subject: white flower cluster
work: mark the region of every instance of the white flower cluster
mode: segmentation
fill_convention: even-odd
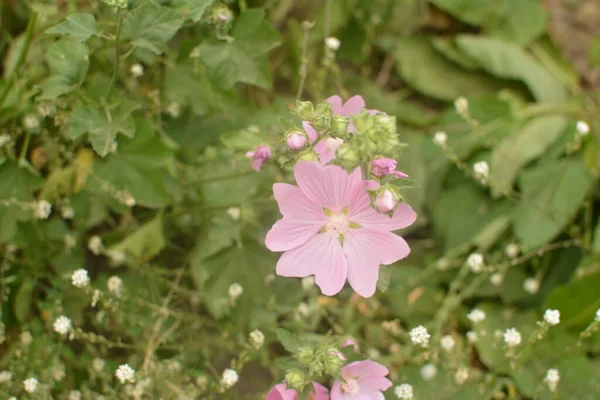
[[[427,330],[424,326],[420,325],[412,329],[409,333],[412,343],[418,345],[425,347],[429,344],[430,335]]]
[[[476,308],[467,314],[467,318],[473,323],[476,324],[481,322],[485,320],[486,318],[486,314],[483,310]]]
[[[549,309],[545,311],[544,316],[544,321],[548,324],[552,326],[557,326],[560,322],[560,310],[555,310]]]
[[[469,110],[469,104],[468,100],[464,97],[461,96],[454,101],[455,110],[459,115],[463,116],[467,114]]]
[[[537,279],[533,278],[526,278],[523,284],[523,289],[527,292],[531,294],[534,294],[538,292],[540,285],[539,281]]]
[[[258,350],[259,349],[263,346],[265,339],[264,333],[257,329],[253,331],[249,334],[249,336],[250,342],[253,347]]]
[[[413,400],[414,396],[413,387],[409,384],[404,383],[395,387],[394,392],[394,393],[398,399],[403,400]]]
[[[243,293],[243,288],[240,284],[236,283],[232,283],[234,284],[231,284],[228,290],[228,294],[230,298],[232,301],[236,301]]]
[[[434,134],[433,142],[437,145],[443,148],[446,147],[447,143],[447,135],[446,133],[442,131],[439,131]]]
[[[520,332],[514,328],[510,328],[505,331],[503,335],[505,343],[510,347],[514,347],[518,346],[521,342],[522,338]]]
[[[488,163],[485,161],[480,161],[473,164],[473,173],[474,177],[482,183],[487,183],[487,181],[489,177],[489,173],[490,171]]]
[[[520,249],[518,245],[514,243],[510,243],[506,246],[505,251],[506,256],[512,259],[516,258],[518,255],[520,251]]]
[[[123,286],[123,281],[117,276],[112,276],[108,279],[107,283],[107,287],[109,292],[118,297],[121,295]]]
[[[456,343],[454,338],[450,335],[446,335],[441,338],[440,343],[442,348],[447,352],[451,352],[454,348]]]
[[[64,336],[68,333],[70,329],[72,324],[70,319],[67,317],[63,315],[64,316],[60,316],[54,321],[53,326],[54,331]]]
[[[478,273],[482,271],[484,263],[484,259],[481,253],[473,253],[471,254],[470,254],[467,260],[467,264],[470,270],[474,273]]]
[[[74,271],[71,276],[71,281],[73,285],[74,286],[78,288],[82,288],[87,286],[90,282],[90,279],[87,270],[83,269],[79,269],[75,271]]]
[[[584,121],[578,121],[576,125],[576,130],[579,136],[585,136],[590,132],[590,128],[589,124]]]
[[[325,39],[325,43],[328,49],[332,50],[333,51],[337,51],[339,48],[341,44],[340,40],[334,37],[329,37]]]
[[[87,247],[94,255],[99,255],[101,251],[103,246],[102,241],[102,239],[98,236],[93,236],[89,239]]]
[[[144,69],[142,65],[138,63],[131,65],[130,70],[131,74],[136,78],[140,77],[144,75]]]
[[[596,312],[595,316],[595,320],[596,322],[600,322],[600,310],[599,308]]]
[[[428,363],[423,366],[420,371],[421,377],[426,381],[432,380],[437,374],[438,371],[436,366],[432,363]]]
[[[133,383],[135,379],[135,370],[132,368],[127,364],[121,364],[117,369],[115,373],[115,375],[120,382],[124,384],[125,382]]]
[[[47,219],[51,212],[52,208],[52,206],[48,201],[44,200],[39,200],[41,201],[37,201],[35,205],[34,214],[37,219]]]
[[[549,387],[550,391],[555,392],[557,388],[558,384],[560,380],[560,375],[558,370],[556,369],[549,369],[544,379],[544,382],[547,383],[548,387]]]
[[[232,387],[233,386],[238,382],[239,378],[238,374],[235,370],[231,369],[225,369],[222,375],[221,384],[222,387],[227,389]]]
[[[25,392],[30,393],[34,393],[37,389],[39,382],[36,378],[31,377],[23,381],[23,384]]]

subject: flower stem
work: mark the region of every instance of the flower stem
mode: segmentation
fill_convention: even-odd
[[[120,37],[124,16],[125,14],[119,13],[116,33],[115,38],[115,62],[114,66],[113,73],[106,97],[106,102],[108,102],[111,96],[117,77],[119,69],[120,53]]]
[[[307,75],[308,59],[309,32],[313,25],[311,22],[305,21],[302,25],[304,32],[303,46],[302,50],[300,70],[300,81],[296,97],[297,102],[301,99],[304,88]]]
[[[28,22],[25,39],[18,59],[16,64],[10,76],[5,84],[4,89],[0,97],[0,107],[1,109],[13,85],[19,70],[22,65],[25,61],[33,37],[33,33],[35,26],[37,18],[37,13],[33,12],[31,15]]]

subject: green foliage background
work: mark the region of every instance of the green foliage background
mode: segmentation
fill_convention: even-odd
[[[561,370],[560,399],[600,399],[600,341],[597,335],[578,343],[580,333],[591,323],[600,304],[598,193],[600,123],[597,75],[600,62],[600,31],[560,19],[565,13],[600,20],[600,8],[595,1],[481,0],[239,0],[132,0],[121,10],[98,1],[13,0],[0,3],[0,52],[2,59],[0,86],[0,133],[9,137],[0,150],[1,315],[4,328],[0,350],[0,369],[13,371],[13,383],[0,384],[1,397],[24,396],[21,381],[35,375],[43,385],[38,398],[63,398],[75,388],[86,398],[129,398],[112,373],[125,361],[154,381],[141,398],[204,398],[259,399],[285,375],[284,351],[274,332],[279,326],[315,344],[326,337],[355,337],[362,351],[390,368],[393,382],[413,384],[417,399],[555,399],[542,380],[549,367]],[[270,189],[273,182],[292,178],[281,143],[284,132],[278,119],[287,117],[303,84],[302,98],[319,102],[331,95],[363,95],[369,107],[397,116],[401,138],[411,145],[398,157],[400,169],[422,184],[404,194],[420,218],[404,235],[413,250],[410,257],[382,273],[381,291],[372,299],[359,299],[348,290],[334,299],[320,296],[315,287],[304,290],[298,280],[272,277],[277,256],[264,248],[264,235],[279,215]],[[516,326],[527,339],[546,308],[560,309],[562,322],[511,366],[495,333]],[[244,153],[263,143],[275,144],[276,158],[260,172],[253,172]],[[432,331],[432,351],[425,357],[411,347],[405,332],[420,323]],[[226,393],[214,393],[222,370],[232,363],[241,374],[240,383]],[[475,306],[485,310],[488,318],[474,328],[481,340],[470,346],[463,334],[472,328],[464,315]],[[474,251],[483,253],[490,270],[477,275],[465,273],[464,260]],[[52,330],[52,321],[63,313],[73,320],[75,339],[62,338]],[[93,281],[90,289],[77,289],[69,283],[72,270],[87,268]],[[105,281],[114,274],[124,279],[126,296],[111,299]],[[36,219],[28,203],[46,199],[54,207],[48,220]],[[490,164],[489,186],[472,178],[472,163],[483,160]],[[248,333],[255,328],[266,333],[266,346],[259,351],[248,348]],[[590,45],[575,58],[568,44],[569,28]],[[439,351],[439,337],[454,334],[459,351],[451,355]],[[425,381],[418,373],[426,359],[439,365],[434,381]],[[464,95],[470,103],[468,120],[457,114],[451,102]],[[339,37],[342,47],[328,59],[324,38]],[[242,298],[233,306],[227,292],[233,282],[243,286]],[[435,131],[448,132],[447,152],[431,142]],[[462,386],[454,382],[457,369],[470,367],[472,377]],[[86,243],[97,234],[105,245],[99,255],[89,251]],[[522,289],[526,277],[540,281],[540,288],[534,295]],[[578,136],[575,124],[582,119],[592,127],[589,136]],[[513,260],[504,253],[508,243],[518,243],[521,255]],[[402,333],[390,333],[381,323],[398,319]],[[91,368],[94,357],[107,360],[102,373]],[[492,272],[501,272],[504,279],[498,286],[488,282]],[[93,289],[101,290],[103,300],[92,308]],[[34,342],[24,346],[18,336],[30,331]],[[130,66],[142,63],[144,76],[135,77]],[[126,255],[123,264],[110,258],[116,251]],[[167,363],[177,360],[182,369],[169,372]],[[75,217],[66,219],[61,210],[71,207]],[[197,378],[206,377],[208,389],[203,392]],[[52,377],[62,367],[67,375],[61,380]],[[132,196],[136,206],[123,204]]]

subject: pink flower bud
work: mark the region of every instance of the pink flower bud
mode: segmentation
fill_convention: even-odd
[[[254,170],[259,171],[264,163],[270,159],[272,155],[271,149],[267,146],[263,145],[259,145],[255,151],[250,151],[246,153],[246,157],[252,158],[252,167]]]
[[[305,148],[307,141],[307,139],[305,135],[295,132],[288,136],[286,140],[286,144],[289,150],[294,151],[299,151]]]
[[[383,192],[379,193],[375,199],[375,206],[377,210],[381,213],[387,213],[394,210],[398,202],[391,190],[385,189]]]
[[[397,177],[407,177],[409,176],[399,171],[394,171],[397,165],[397,161],[393,159],[389,158],[377,158],[372,161],[371,166],[371,173],[375,176],[379,177],[383,177],[388,175],[393,174]]]

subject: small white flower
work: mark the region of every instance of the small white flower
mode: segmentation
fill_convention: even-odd
[[[454,101],[454,105],[455,109],[458,114],[463,115],[467,113],[469,109],[469,104],[468,100],[464,97],[459,97]]]
[[[55,113],[56,111],[56,106],[52,103],[42,103],[38,105],[37,110],[40,115],[44,118],[49,116]]]
[[[123,384],[127,382],[132,383],[134,382],[135,376],[135,370],[132,368],[127,364],[123,364],[118,367],[118,368],[115,373],[115,375],[119,381]]]
[[[52,370],[52,375],[53,379],[57,382],[61,381],[66,376],[66,372],[64,366],[65,365],[59,364]]]
[[[325,39],[325,43],[327,47],[328,48],[333,51],[337,51],[339,48],[341,44],[340,40],[334,37],[329,37]]]
[[[381,325],[384,330],[389,332],[395,335],[399,335],[401,332],[401,328],[398,320],[391,320],[387,321],[382,321]]]
[[[442,131],[439,131],[434,134],[433,142],[437,145],[441,147],[445,147],[447,144],[447,135],[446,133]]]
[[[311,289],[311,288],[315,286],[315,280],[314,276],[310,276],[303,278],[301,281],[303,290],[307,291]]]
[[[51,212],[52,207],[51,205],[48,201],[44,200],[41,200],[36,202],[35,206],[35,210],[34,214],[37,219],[47,219]]]
[[[137,78],[143,76],[144,74],[144,69],[142,65],[138,63],[137,63],[133,65],[132,65],[130,69],[131,74],[135,77]]]
[[[174,103],[170,103],[166,108],[166,111],[171,117],[176,118],[180,116],[181,110],[180,106],[178,103],[172,102]]]
[[[412,329],[409,333],[412,343],[418,345],[422,345],[420,346],[425,347],[429,344],[430,335],[427,330],[424,326],[420,325]]]
[[[484,260],[482,255],[479,253],[473,253],[471,254],[470,254],[467,260],[467,264],[473,273],[477,273],[481,272],[484,264]]]
[[[71,234],[66,234],[63,239],[64,241],[64,245],[69,249],[75,247],[77,241],[75,236]]]
[[[454,378],[455,378],[455,382],[459,385],[461,385],[465,383],[469,377],[469,370],[464,367],[460,367],[456,372]]]
[[[200,46],[196,46],[190,51],[189,56],[189,57],[193,59],[195,58],[199,58],[200,56]]]
[[[227,209],[227,212],[234,221],[238,221],[239,220],[241,215],[241,211],[239,207],[231,207]]]
[[[89,239],[87,247],[94,255],[99,255],[101,251],[103,246],[102,241],[102,239],[98,236],[93,236]]]
[[[38,383],[39,383],[37,379],[32,377],[23,381],[24,390],[28,393],[34,393],[38,387]]]
[[[442,258],[438,260],[437,259],[436,266],[437,269],[442,271],[447,269],[450,265],[449,261],[447,259],[443,258]]]
[[[595,320],[596,322],[600,322],[600,310],[599,308],[596,312],[595,316]]]
[[[8,399],[9,400],[19,400],[15,397],[13,396]]]
[[[253,347],[258,350],[259,349],[263,346],[265,340],[265,336],[264,335],[260,330],[256,329],[257,330],[252,331],[249,335],[250,342]]]
[[[240,284],[236,283],[232,283],[234,284],[231,284],[228,290],[229,298],[233,301],[237,300],[243,293],[243,288]]]
[[[63,315],[56,318],[53,324],[53,328],[55,332],[60,334],[61,335],[66,335],[69,331],[72,325],[71,320],[67,317]]]
[[[434,364],[428,363],[423,366],[420,371],[421,377],[426,381],[432,380],[437,374],[437,368]]]
[[[505,331],[503,337],[504,335],[504,340],[506,344],[510,347],[514,347],[518,346],[521,342],[522,338],[520,332],[518,331],[514,328],[510,328]]]
[[[33,338],[30,332],[28,331],[23,331],[20,335],[20,340],[23,345],[27,346],[31,344],[33,340]]]
[[[503,283],[504,279],[504,275],[502,273],[498,272],[490,276],[490,282],[495,286],[499,286]]]
[[[86,270],[82,268],[77,270],[72,273],[71,277],[71,281],[73,285],[74,286],[80,288],[86,287],[90,282],[90,278],[89,278],[87,270]]]
[[[486,314],[483,310],[476,308],[467,314],[467,318],[473,323],[476,324],[485,320],[486,318]]]
[[[95,289],[93,293],[91,304],[91,307],[94,308],[99,300],[102,293],[100,290],[96,289]]]
[[[538,292],[540,285],[539,281],[537,279],[533,278],[529,278],[525,280],[523,284],[523,289],[527,292],[531,294],[534,294]]]
[[[300,302],[298,305],[296,310],[300,317],[308,317],[310,313],[310,310],[307,304],[303,302]]]
[[[4,371],[0,372],[0,384],[7,383],[11,381],[12,379],[12,373],[8,371]]]
[[[590,129],[589,124],[583,121],[578,121],[576,125],[576,129],[578,134],[581,136],[586,136],[590,131]]]
[[[112,276],[108,279],[107,283],[107,287],[109,292],[118,297],[121,295],[123,286],[123,281],[117,276]]]
[[[442,348],[447,352],[451,352],[454,348],[456,343],[454,338],[450,335],[446,335],[441,338],[440,343]]]
[[[413,400],[414,396],[413,387],[409,384],[404,383],[395,387],[394,392],[394,393],[398,399],[403,400]]]
[[[68,400],[81,400],[81,396],[82,396],[80,391],[76,390],[72,390],[69,394],[68,396]]]
[[[466,334],[467,340],[472,344],[476,343],[478,339],[478,335],[477,332],[473,331],[468,331]]]
[[[126,255],[124,251],[112,249],[113,250],[109,250],[106,254],[114,265],[121,265],[126,259]]]
[[[100,372],[104,369],[105,363],[105,362],[103,359],[99,358],[94,358],[92,362],[92,366],[95,371]]]
[[[7,143],[11,140],[11,136],[7,134],[0,134],[0,147],[4,146]]]
[[[225,369],[223,373],[221,381],[221,385],[225,388],[230,388],[235,385],[238,381],[239,377],[237,372],[235,370],[231,369]]]
[[[25,116],[23,120],[23,123],[26,129],[31,130],[39,127],[40,123],[39,118],[35,115],[32,114]]]
[[[553,310],[549,309],[545,311],[544,316],[544,321],[550,325],[553,326],[558,325],[560,322],[560,311],[558,310]]]
[[[74,211],[72,207],[68,205],[63,205],[60,210],[62,218],[65,219],[72,219],[74,216]]]
[[[544,379],[544,382],[548,384],[549,389],[553,392],[556,391],[558,384],[560,380],[560,375],[558,370],[556,369],[549,369]]]
[[[130,208],[134,207],[136,205],[136,201],[134,197],[129,193],[125,193],[123,196],[123,204]]]
[[[489,166],[487,162],[485,161],[480,161],[473,164],[473,171],[474,177],[483,183],[487,182],[487,180],[489,176]]]
[[[516,258],[519,255],[520,249],[518,245],[514,243],[511,243],[506,246],[505,251],[506,256],[512,259]]]

